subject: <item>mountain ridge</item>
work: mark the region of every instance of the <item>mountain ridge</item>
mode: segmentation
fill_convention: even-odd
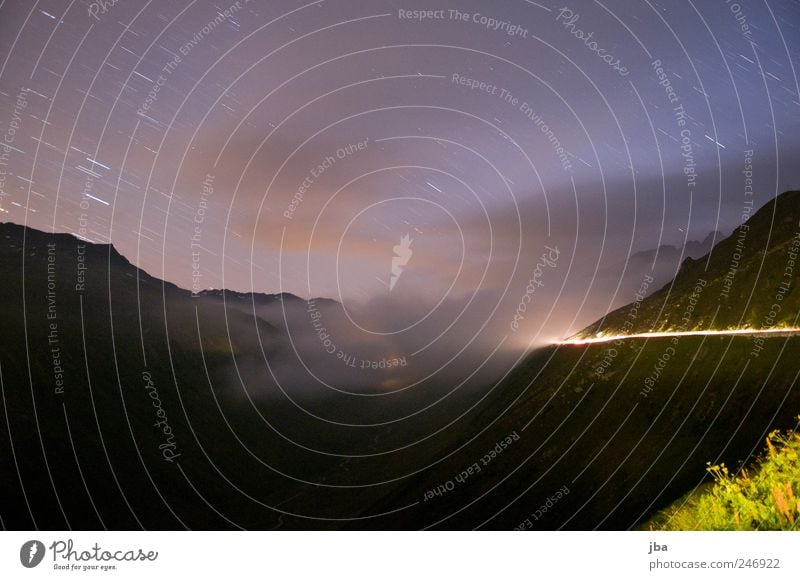
[[[675,278],[653,293],[610,312],[569,338],[574,339],[594,338],[601,334],[619,335],[676,330],[723,330],[741,328],[762,328],[795,325],[800,306],[800,296],[795,283],[800,266],[794,268],[800,241],[800,191],[787,191],[768,202],[701,258],[686,257]],[[700,307],[694,305],[690,324],[684,324],[682,315],[689,307],[688,298],[697,284],[702,286]],[[772,306],[779,303],[780,307],[775,316],[770,316]],[[635,317],[630,311],[635,306]]]
[[[760,356],[752,356],[753,339],[742,337],[690,337],[625,340],[621,344],[553,345],[534,351],[503,380],[490,386],[452,423],[430,420],[392,430],[382,415],[362,414],[370,400],[304,399],[310,414],[299,412],[269,377],[286,348],[281,330],[256,317],[222,307],[223,292],[194,301],[187,290],[169,287],[143,273],[137,282],[133,264],[110,255],[110,246],[91,250],[84,291],[75,291],[77,259],[75,237],[55,239],[54,277],[58,350],[57,366],[51,351],[48,234],[41,234],[23,251],[14,240],[1,247],[0,323],[5,343],[0,352],[4,428],[0,428],[0,469],[18,476],[0,479],[0,492],[7,500],[2,522],[8,528],[79,529],[282,528],[467,529],[628,529],[701,483],[707,461],[732,465],[747,458],[771,429],[787,424],[800,407],[800,389],[795,388],[800,368],[800,336],[765,339]],[[766,238],[757,220],[745,241],[753,249],[742,254],[728,295],[735,302],[761,271],[775,274],[763,288],[773,295],[796,223],[798,197],[794,192],[770,210],[779,217]],[[673,282],[642,301],[640,319],[684,310],[700,274],[709,276],[703,260],[690,260]],[[707,258],[717,276],[707,281],[700,298],[718,298],[738,237],[718,243]],[[410,427],[427,436],[429,423],[449,426],[422,446],[406,445]],[[154,394],[175,438],[154,427]],[[355,418],[376,427],[338,428],[336,422]],[[760,318],[760,300],[750,300],[729,317],[745,315],[751,304]],[[363,481],[386,481],[388,473],[398,476],[385,486],[363,486]],[[697,307],[698,318],[721,301],[712,300]],[[553,507],[551,497],[565,486],[569,489]],[[25,457],[24,469],[18,473],[12,457]],[[787,292],[782,303],[793,309],[795,294]],[[375,453],[377,443],[398,453]],[[165,458],[160,444],[176,446]],[[19,274],[24,259],[26,277],[22,285]],[[234,302],[253,300],[240,293]]]
[[[6,240],[20,237],[27,242],[29,237],[37,245],[45,239],[60,240],[74,246],[82,245],[94,247],[99,251],[106,251],[113,260],[136,269],[145,275],[145,278],[193,295],[192,291],[167,280],[155,276],[134,264],[111,243],[93,242],[81,238],[71,232],[48,232],[25,225],[12,222],[0,222],[0,236]],[[324,297],[315,297],[308,300],[288,292],[270,293],[262,292],[207,288],[195,293],[199,297],[204,297],[212,299],[231,299],[239,301],[254,300],[258,303],[272,303],[276,301],[295,302],[309,302],[310,300],[332,302],[337,301]]]
[[[461,428],[449,432],[450,446],[443,446],[441,463],[379,505],[380,510],[418,500],[420,508],[397,517],[433,529],[631,529],[708,478],[707,463],[735,466],[748,459],[771,430],[789,425],[800,407],[800,359],[794,355],[800,347],[800,336],[751,337],[710,335],[634,338],[603,343],[556,344],[536,349],[491,391],[487,402],[469,421],[483,429]],[[690,323],[701,324],[710,311],[731,319],[763,317],[760,300],[741,301],[740,307],[726,312],[718,302],[751,295],[749,284],[773,297],[778,281],[774,276],[763,285],[755,273],[781,270],[800,219],[800,192],[787,192],[761,210],[699,260],[688,259],[674,280],[652,294],[612,312],[584,330],[587,338],[603,331],[633,334],[640,329],[659,328],[658,315],[681,316],[691,304]],[[468,467],[512,433],[520,436],[489,465],[483,465],[467,485],[458,485]],[[724,286],[731,298],[718,298],[734,250],[741,253],[734,282]],[[797,293],[786,293],[782,301],[789,316],[798,315]],[[747,230],[750,249],[743,253],[736,233]],[[635,325],[628,329],[623,323],[632,312]],[[699,279],[704,281],[699,296],[692,296]],[[408,490],[433,490],[433,497]],[[568,493],[555,494],[567,485]]]

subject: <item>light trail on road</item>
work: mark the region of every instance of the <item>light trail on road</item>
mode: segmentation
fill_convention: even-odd
[[[795,335],[800,334],[800,328],[771,328],[767,329],[742,329],[720,330],[694,331],[662,332],[654,332],[619,335],[603,335],[590,338],[576,338],[557,342],[558,345],[572,345],[577,346],[590,344],[612,342],[617,340],[621,340],[641,338],[658,338],[692,336],[734,336],[749,335],[753,336],[768,335],[778,336],[783,335]]]

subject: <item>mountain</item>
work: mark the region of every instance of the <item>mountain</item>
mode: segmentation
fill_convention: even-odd
[[[603,312],[621,307],[633,300],[639,293],[643,280],[647,280],[650,288],[658,288],[671,281],[679,271],[682,263],[687,257],[696,259],[708,254],[714,243],[724,238],[722,232],[711,232],[701,241],[688,241],[682,247],[664,244],[654,248],[639,251],[617,259],[607,259],[602,262],[596,274],[592,271],[578,276],[575,287],[592,289],[586,295],[586,306],[580,310],[592,313]],[[593,320],[581,314],[578,324],[585,324]]]
[[[687,242],[684,246],[684,255],[693,258],[697,258],[706,254],[711,250],[716,243],[725,237],[723,233],[718,231],[708,233],[703,240],[699,241],[694,240]]]
[[[0,522],[5,529],[329,529],[343,527],[358,514],[391,528],[395,508],[384,514],[368,511],[417,470],[439,449],[437,441],[427,443],[431,424],[445,424],[459,416],[469,401],[458,392],[447,397],[447,405],[432,405],[443,396],[441,387],[426,380],[396,397],[380,397],[387,379],[419,370],[392,366],[366,369],[332,355],[314,322],[321,319],[340,349],[348,349],[358,341],[339,332],[340,303],[325,298],[307,302],[290,294],[269,295],[212,290],[195,295],[136,268],[111,245],[87,243],[67,234],[51,234],[13,224],[0,224],[0,405],[0,498]]]
[[[631,338],[596,344],[556,344],[532,352],[503,379],[444,398],[452,386],[421,383],[398,399],[347,391],[353,380],[380,385],[371,373],[341,374],[341,382],[320,386],[294,356],[297,344],[282,324],[284,311],[310,306],[296,297],[211,291],[199,297],[137,269],[111,247],[4,223],[0,227],[0,327],[3,331],[0,358],[0,467],[7,476],[0,480],[0,516],[6,529],[273,529],[626,529],[636,526],[704,481],[707,461],[735,466],[761,448],[765,433],[790,423],[800,407],[798,336],[698,336]],[[769,204],[699,260],[686,260],[673,282],[587,327],[580,336],[674,328],[692,306],[683,328],[723,328],[741,323],[760,324],[767,307],[779,303],[774,323],[789,325],[799,313],[795,280],[783,281],[795,253],[800,207],[798,192],[788,192]],[[340,360],[319,357],[315,369],[339,369]],[[319,347],[318,336],[310,330],[311,343]]]
[[[241,292],[223,289],[206,289],[197,293],[197,297],[220,302],[225,302],[230,306],[240,308],[252,312],[254,304],[256,308],[263,307],[269,307],[277,304],[286,306],[297,305],[305,306],[309,302],[293,294],[285,292],[271,294],[248,292]],[[337,304],[337,301],[327,298],[321,297],[317,297],[310,300],[319,303],[324,303],[332,305]]]
[[[301,325],[308,322],[307,310],[310,302],[329,311],[338,311],[340,305],[337,301],[326,298],[313,298],[307,301],[293,294],[284,292],[273,294],[246,292],[246,293],[222,289],[210,289],[198,292],[197,297],[204,301],[215,303],[229,310],[235,310],[248,315],[260,318],[285,331],[289,325],[289,321],[301,321]]]
[[[222,305],[221,292],[192,297],[191,293],[140,271],[110,245],[87,243],[67,234],[50,234],[13,224],[0,224],[0,330],[0,393],[2,425],[0,432],[0,489],[2,526],[11,529],[96,529],[269,528],[281,524],[283,513],[268,506],[283,504],[299,491],[298,481],[319,481],[343,461],[325,453],[340,448],[365,448],[376,434],[372,429],[340,431],[333,422],[342,418],[322,394],[301,413],[266,368],[279,377],[293,350],[282,330],[258,316]],[[306,303],[290,294],[277,297],[225,294],[227,302],[278,302]],[[301,389],[304,378],[292,367],[293,379],[288,387]],[[326,415],[329,422],[318,421],[308,414]]]
[[[397,516],[395,526],[441,529],[629,529],[706,480],[706,462],[736,466],[762,447],[764,436],[773,429],[792,424],[800,406],[797,378],[800,373],[800,335],[764,337],[714,335],[624,339],[605,343],[551,346],[534,351],[509,376],[492,387],[484,403],[445,435],[449,440],[436,455],[438,462],[376,508],[417,503]],[[689,329],[733,327],[741,319],[755,326],[781,286],[781,277],[793,256],[800,213],[800,192],[788,192],[768,204],[702,259],[686,261],[674,281],[664,288],[609,315],[578,334],[589,338],[599,332],[631,334],[651,329],[673,328],[690,305]],[[789,324],[800,312],[794,278],[780,303],[784,306],[776,323]],[[724,282],[735,253],[739,263],[732,283]],[[695,293],[699,278],[705,282],[701,292]],[[719,297],[726,286],[730,297]],[[749,232],[743,245],[741,231]]]
[[[674,330],[716,330],[740,328],[759,329],[786,326],[797,326],[797,315],[800,308],[800,293],[795,282],[800,274],[800,265],[797,261],[800,243],[800,191],[788,191],[766,204],[705,255],[698,259],[686,258],[673,281],[639,301],[634,316],[627,305],[619,308],[577,334],[574,338],[590,338],[600,333],[615,335]],[[689,308],[693,294],[703,295],[698,305]]]
[[[722,232],[716,231],[708,234],[702,241],[688,241],[683,247],[664,244],[652,249],[639,251],[631,255],[627,263],[630,282],[627,286],[638,285],[643,274],[648,272],[652,274],[657,285],[670,281],[678,270],[681,262],[687,258],[697,259],[709,253],[715,242],[724,238]]]

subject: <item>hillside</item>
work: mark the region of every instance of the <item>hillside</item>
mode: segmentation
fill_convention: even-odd
[[[408,474],[424,468],[441,448],[439,439],[425,440],[432,427],[459,416],[470,397],[457,394],[427,413],[412,413],[441,396],[441,386],[427,380],[400,400],[349,394],[350,388],[372,393],[396,369],[352,370],[326,351],[311,322],[306,301],[289,294],[258,294],[213,290],[197,295],[147,275],[109,245],[85,243],[70,235],[46,233],[12,224],[0,224],[0,327],[3,331],[0,352],[0,470],[9,477],[0,478],[0,520],[6,529],[238,529],[329,529],[342,527],[359,514],[393,528],[396,505],[382,517],[371,511],[391,490],[405,484]],[[314,308],[325,316],[328,329],[339,304],[329,299],[315,299]],[[332,382],[322,385],[311,370]],[[400,430],[393,420],[405,416]],[[299,348],[307,367],[297,361]]]
[[[335,428],[296,411],[270,377],[265,360],[277,367],[290,350],[283,331],[249,312],[223,307],[221,294],[193,298],[190,292],[152,277],[132,265],[110,245],[84,243],[71,235],[46,233],[12,224],[0,224],[0,299],[2,414],[4,424],[0,431],[2,522],[7,529],[82,529],[163,529],[244,527],[262,529],[281,524],[282,513],[267,506],[282,504],[297,493],[297,480],[318,480],[342,460],[301,449],[295,441],[326,451],[338,445],[360,448],[376,434],[368,430],[333,434]],[[309,405],[309,412],[323,412],[327,400],[322,396],[317,407]],[[306,304],[297,297],[282,296],[284,300]],[[275,297],[255,297],[273,303]],[[334,419],[338,409],[327,409]]]
[[[467,418],[465,426],[451,429],[446,435],[451,443],[436,455],[443,459],[378,507],[419,502],[412,510],[399,515],[393,525],[447,529],[482,528],[493,529],[628,529],[704,481],[707,461],[737,465],[762,445],[764,435],[774,427],[789,424],[800,406],[800,391],[795,384],[800,362],[793,353],[800,347],[800,337],[767,339],[760,358],[748,357],[753,341],[744,337],[686,337],[674,345],[670,339],[630,340],[623,348],[598,345],[541,348],[499,385],[481,408]],[[481,460],[512,432],[520,438],[485,465]],[[425,492],[452,481],[454,489],[425,501]],[[565,484],[569,490],[552,509],[540,510]],[[481,470],[460,483],[454,478],[477,462]],[[668,351],[670,363],[657,372],[656,367]]]
[[[759,449],[767,432],[790,423],[800,407],[798,336],[753,337],[703,336],[630,339],[601,344],[549,346],[533,352],[505,378],[395,424],[393,419],[421,406],[413,394],[404,407],[372,397],[356,397],[316,390],[300,402],[288,396],[314,384],[294,364],[287,367],[289,394],[274,382],[292,352],[277,312],[306,310],[306,303],[297,297],[210,291],[198,297],[135,268],[110,245],[84,244],[73,237],[0,224],[0,324],[3,329],[0,369],[4,427],[0,429],[2,469],[3,523],[6,528],[221,529],[419,529],[624,529],[637,526],[706,480],[706,462],[737,465]],[[738,232],[716,245],[705,259],[686,261],[674,283],[590,326],[584,334],[672,328],[692,304],[690,328],[726,328],[738,319],[758,321],[781,283],[800,218],[799,193],[791,191],[753,215],[732,282],[726,282]],[[798,314],[798,292],[788,283],[775,324],[790,324]],[[419,396],[436,396],[438,385],[422,384]],[[634,326],[623,325],[635,305]]]
[[[444,529],[626,529],[642,524],[649,516],[707,480],[706,463],[738,465],[759,449],[767,432],[790,423],[800,407],[800,391],[798,387],[800,336],[692,336],[617,340],[606,343],[552,346],[537,350],[492,390],[483,406],[467,419],[470,427],[454,428],[447,435],[451,443],[440,452],[440,461],[383,505],[419,502],[414,509],[399,516],[401,524]],[[756,213],[748,223],[747,245],[742,249],[733,283],[724,282],[738,238],[736,231],[701,260],[687,260],[675,281],[640,302],[627,305],[589,327],[579,335],[634,333],[675,328],[690,305],[689,329],[728,328],[742,319],[756,328],[773,299],[791,254],[800,218],[800,192],[788,192]],[[800,309],[793,279],[783,294],[782,309],[774,324],[793,324]],[[520,437],[496,454],[491,452],[512,433]],[[730,287],[727,297],[719,298],[724,283]],[[698,279],[706,282],[697,293]]]
[[[796,318],[800,309],[800,294],[796,282],[800,274],[800,264],[797,260],[800,249],[800,191],[790,191],[782,194],[762,207],[745,223],[735,229],[731,235],[717,244],[710,253],[698,259],[687,258],[673,281],[640,301],[635,309],[623,306],[576,334],[573,338],[590,338],[600,334],[613,335],[675,330],[715,330],[739,328],[758,329],[785,326],[797,326]],[[694,292],[700,299],[696,305],[689,304]]]
[[[800,423],[790,431],[782,432],[777,430],[769,434],[766,441],[766,449],[762,451],[760,457],[740,469],[730,468],[724,464],[709,466],[708,470],[715,480],[694,490],[654,516],[640,529],[647,530],[797,530],[800,525],[800,502],[796,499],[800,494]]]

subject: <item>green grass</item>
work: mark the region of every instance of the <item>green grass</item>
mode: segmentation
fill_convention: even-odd
[[[714,479],[712,483],[701,486],[656,515],[645,527],[650,530],[793,530],[800,529],[800,436],[796,430],[787,432],[773,431],[766,439],[767,447],[760,458],[749,468],[742,468],[739,474],[733,475],[725,464],[710,465],[707,469]]]

